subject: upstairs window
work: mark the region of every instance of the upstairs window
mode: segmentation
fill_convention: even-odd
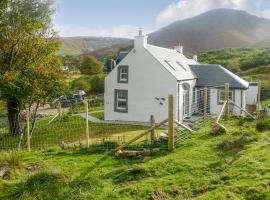
[[[126,90],[120,90],[116,89],[115,92],[115,109],[114,107],[115,112],[127,113],[128,111],[128,91]]]
[[[128,75],[129,70],[128,66],[119,66],[118,69],[118,83],[128,83],[128,79],[129,73]]]

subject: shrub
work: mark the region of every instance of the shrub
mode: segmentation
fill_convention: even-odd
[[[91,87],[90,78],[89,76],[83,76],[79,78],[72,81],[71,84],[71,89],[74,90],[83,90],[87,92],[91,91]]]
[[[102,75],[96,75],[92,78],[90,82],[91,84],[91,92],[98,93],[103,93],[104,91],[104,82],[105,76],[101,74]]]
[[[270,130],[270,119],[265,118],[258,120],[256,123],[256,130],[260,132],[262,132],[266,130]]]

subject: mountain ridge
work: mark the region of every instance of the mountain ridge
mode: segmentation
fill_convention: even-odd
[[[149,34],[149,43],[155,45],[170,48],[180,43],[184,46],[186,51],[191,52],[208,50],[221,48],[252,47],[252,46],[257,47],[256,44],[259,43],[268,37],[270,37],[270,20],[249,14],[248,12],[240,10],[226,9],[214,9],[191,18],[177,21],[152,33]],[[266,46],[270,46],[269,42]]]
[[[196,52],[224,48],[245,48],[270,47],[270,20],[253,15],[245,11],[239,10],[219,8],[221,9],[214,9],[191,18],[176,21],[160,29],[149,34],[148,40],[150,44],[168,48],[172,48],[180,43],[184,48],[184,52]],[[60,38],[63,44],[59,53],[63,55],[67,54],[78,55],[94,52],[94,54],[105,56],[108,53],[115,53],[121,49],[130,46],[131,48],[133,39],[105,37],[95,37],[79,36],[77,37],[72,37]]]

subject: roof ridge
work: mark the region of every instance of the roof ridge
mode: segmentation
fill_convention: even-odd
[[[243,79],[235,74],[224,67],[220,65],[218,65],[224,72],[231,76],[242,85],[242,86],[247,87],[246,85],[241,82],[244,81],[248,83],[248,82]]]

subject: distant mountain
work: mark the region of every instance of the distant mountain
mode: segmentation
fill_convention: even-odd
[[[215,9],[192,18],[175,22],[149,35],[149,43],[159,46],[172,48],[174,46],[178,45],[179,43],[184,46],[184,50],[190,52],[201,51],[221,48],[244,47],[266,47],[270,46],[270,20],[258,17],[250,14],[244,11],[228,9]]]
[[[101,37],[65,37],[60,39],[62,43],[62,45],[60,49],[59,54],[64,55],[77,55],[86,54],[90,52],[99,50],[103,49],[105,51],[104,49],[112,49],[123,48],[132,44],[132,40],[123,38],[119,38]]]

